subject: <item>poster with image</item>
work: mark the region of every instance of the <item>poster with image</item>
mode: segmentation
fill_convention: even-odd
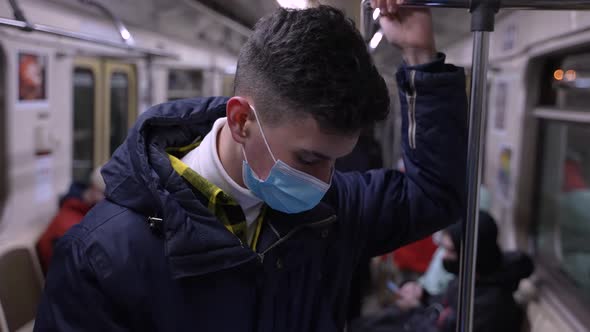
[[[30,52],[18,52],[18,96],[17,100],[19,104],[39,103],[43,103],[47,102],[47,65],[48,61],[45,55],[34,54]]]
[[[511,167],[512,153],[512,149],[508,146],[503,146],[500,151],[498,163],[497,186],[497,191],[504,201],[510,201],[510,194],[512,183]]]
[[[495,92],[494,105],[494,129],[498,131],[505,131],[506,112],[508,87],[506,82],[499,82],[496,86]]]

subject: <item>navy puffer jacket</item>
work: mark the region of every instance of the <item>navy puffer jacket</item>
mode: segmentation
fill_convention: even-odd
[[[462,69],[445,64],[442,56],[438,61],[422,67],[401,69],[396,76],[401,90],[406,174],[384,169],[360,173],[336,173],[330,190],[320,205],[305,213],[289,215],[274,211],[267,213],[256,252],[241,245],[239,240],[223,226],[197,198],[187,183],[172,168],[165,151],[167,147],[183,147],[209,132],[215,120],[225,115],[227,98],[212,98],[181,100],[155,106],[142,114],[123,145],[119,147],[102,171],[107,187],[106,200],[96,206],[81,223],[70,230],[59,242],[36,320],[35,331],[266,331],[341,331],[344,325],[350,279],[359,259],[385,253],[440,229],[458,219],[464,202],[467,131],[464,73]]]

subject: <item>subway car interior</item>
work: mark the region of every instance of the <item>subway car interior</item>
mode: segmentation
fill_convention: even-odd
[[[408,162],[406,149],[429,149],[412,140],[415,124],[426,120],[418,114],[421,94],[402,94],[396,71],[405,61],[403,50],[391,44],[380,21],[379,3],[402,5],[397,9],[421,13],[430,6],[437,52],[444,53],[446,63],[465,68],[465,97],[481,96],[465,103],[471,106],[471,120],[464,118],[473,131],[473,111],[481,115],[479,131],[469,133],[468,169],[476,171],[468,180],[476,190],[465,190],[473,203],[461,208],[466,216],[478,214],[479,227],[470,228],[479,249],[470,246],[467,223],[459,231],[432,229],[426,238],[378,256],[355,260],[355,268],[341,299],[346,318],[337,318],[336,308],[323,308],[319,294],[317,301],[303,302],[299,297],[274,299],[276,308],[289,301],[287,312],[270,318],[256,309],[254,323],[242,331],[447,331],[441,322],[445,319],[454,320],[452,331],[499,331],[483,317],[505,317],[509,331],[560,332],[590,332],[590,0],[529,0],[375,1],[343,0],[0,0],[0,332],[27,331],[117,331],[142,330],[135,325],[126,325],[127,318],[116,316],[117,325],[83,326],[75,312],[84,309],[72,299],[56,305],[49,294],[59,293],[59,267],[49,265],[51,256],[64,254],[58,248],[71,229],[89,223],[84,216],[95,213],[114,187],[99,172],[128,137],[136,123],[150,123],[142,115],[154,105],[182,103],[183,99],[235,95],[234,82],[240,52],[258,27],[259,20],[284,8],[294,11],[329,6],[339,9],[354,23],[377,70],[387,86],[390,114],[362,132],[354,152],[335,161],[332,186],[339,178],[334,172],[366,171],[377,168],[394,169],[402,177],[429,172],[410,169],[420,163]],[[494,31],[485,35],[487,68],[474,65],[479,40],[472,35],[470,4],[481,2],[506,4],[495,13]],[[463,258],[461,271],[473,271],[471,285],[446,263],[451,247]],[[501,251],[501,264],[480,259],[480,250],[490,243]],[[291,232],[280,238],[284,228],[269,226],[280,239],[267,250],[285,251]],[[293,272],[298,255],[272,263],[276,271]],[[195,331],[226,331],[209,322],[187,329]],[[503,298],[489,289],[509,282],[509,298]],[[323,280],[314,291],[301,291],[302,298],[342,280]],[[478,269],[484,264],[495,265],[495,282]],[[450,314],[448,305],[464,294],[471,295]],[[328,235],[323,231],[309,240],[311,248]],[[310,285],[310,280],[290,280],[280,285]],[[178,331],[178,327],[165,328],[155,322],[152,331]],[[313,321],[333,318],[346,323],[332,325]],[[148,218],[150,228],[163,220],[154,214]],[[514,316],[501,308],[511,305],[520,313]],[[434,322],[428,326],[415,323],[417,317]],[[262,217],[253,241],[266,226]],[[151,309],[145,309],[145,321],[153,320]],[[228,321],[243,316],[227,311]],[[225,308],[241,311],[236,305],[228,301]],[[313,323],[297,323],[300,314]],[[513,257],[517,263],[504,267],[504,262]],[[131,256],[125,258],[130,266],[138,265]],[[447,80],[429,89],[444,89]],[[276,151],[273,142],[265,139],[266,146]],[[310,308],[290,308],[304,302]],[[259,264],[267,264],[262,252]],[[274,319],[274,326],[262,322]],[[327,309],[332,315],[319,315]],[[145,288],[146,294],[157,290]]]

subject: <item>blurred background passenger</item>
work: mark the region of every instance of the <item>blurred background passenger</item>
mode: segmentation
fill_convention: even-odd
[[[446,290],[449,283],[454,279],[454,275],[445,270],[442,263],[445,253],[444,247],[441,246],[443,230],[433,234],[433,241],[437,246],[437,248],[426,271],[418,280],[421,286],[431,295],[441,295]],[[480,210],[489,213],[491,205],[491,198],[489,192],[485,186],[481,184],[480,189],[480,197],[479,206]]]
[[[498,228],[492,216],[480,210],[474,301],[473,332],[520,332],[524,319],[524,311],[516,302],[513,295],[522,279],[529,277],[534,269],[532,260],[526,253],[516,251],[503,253],[497,243]],[[377,315],[361,319],[353,324],[351,332],[382,331],[394,332],[399,331],[454,332],[456,327],[458,304],[459,280],[455,276],[442,296],[434,296],[426,291],[418,282],[409,281],[397,290],[391,290],[391,305]],[[459,272],[459,255],[461,243],[462,224],[458,223],[443,230],[441,244],[444,249],[443,266],[450,273],[457,276]]]
[[[37,250],[42,268],[44,273],[46,273],[50,264],[54,247],[58,239],[64,235],[71,227],[79,223],[90,209],[97,203],[104,198],[105,184],[98,167],[92,172],[87,183],[72,182],[68,192],[59,200],[59,210],[41,236],[37,244]]]

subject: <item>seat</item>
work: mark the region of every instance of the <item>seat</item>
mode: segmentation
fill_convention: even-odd
[[[8,328],[7,332],[17,331],[32,325],[31,322],[35,319],[38,304],[42,293],[42,279],[38,260],[32,248],[22,245],[0,245],[0,310],[0,331],[2,328],[2,318],[4,318],[5,328]]]

